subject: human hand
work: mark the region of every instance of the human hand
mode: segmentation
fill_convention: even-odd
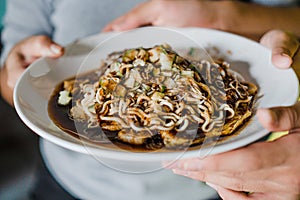
[[[168,167],[173,169],[174,173],[182,175],[198,180],[206,182],[215,189],[224,200],[239,199],[243,200],[252,199],[257,199],[262,200],[267,199],[281,199],[298,200],[300,196],[300,159],[299,155],[300,147],[300,103],[296,103],[294,106],[286,107],[279,107],[267,109],[259,109],[257,113],[259,120],[264,127],[271,131],[284,131],[288,130],[289,134],[281,138],[271,142],[263,142],[255,143],[245,147],[228,152],[210,156],[202,159],[198,158],[177,161],[175,164]],[[268,32],[262,39],[261,43],[272,49],[272,61],[277,67],[285,69],[292,65],[295,70],[299,69],[299,42],[291,35],[278,30]]]
[[[297,75],[299,80],[300,80],[300,46],[298,38],[294,35],[280,30],[272,30],[263,35],[263,36],[260,41],[261,44],[267,47],[272,50],[272,61],[274,65],[278,68],[282,69],[286,69],[292,67]]]
[[[299,153],[300,149],[300,134],[299,129],[292,131],[296,134],[290,134],[272,142],[262,142],[253,144],[247,147],[211,156],[203,159],[197,158],[179,161],[172,167],[174,173],[205,182],[216,190],[224,200],[230,200],[234,199],[245,200],[251,199],[264,200],[275,200],[279,199],[298,200],[300,196],[299,197],[300,177],[299,179],[300,163]],[[246,192],[250,192],[248,195]]]
[[[262,37],[260,42],[265,46],[272,49],[272,61],[275,66],[280,69],[287,69],[292,67],[300,81],[300,45],[299,41],[297,37],[289,33],[279,30],[273,30],[268,32]],[[289,130],[289,132],[293,132],[296,128],[300,127],[300,123],[297,123],[298,118],[297,117],[300,112],[300,102],[297,102],[294,106],[288,107],[279,107],[267,109],[259,109],[257,114],[262,125],[266,128],[271,131],[276,131]]]
[[[27,67],[33,62],[39,58],[45,56],[43,57],[57,58],[63,55],[64,51],[63,47],[53,42],[49,37],[45,36],[32,36],[20,42],[14,46],[8,55],[3,67],[1,70],[1,93],[4,99],[13,106],[13,90],[15,86],[17,81]]]
[[[229,1],[214,1],[192,0],[187,1],[185,0],[151,0],[146,2],[139,5],[127,13],[108,24],[102,31],[122,31],[148,25],[159,26],[172,26],[176,27],[195,26],[220,29],[224,26],[222,23],[226,21],[226,23],[230,23],[234,20],[225,20],[223,14],[227,11],[229,11],[225,13],[231,13],[231,9],[232,3]]]

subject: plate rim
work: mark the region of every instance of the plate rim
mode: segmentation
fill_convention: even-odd
[[[77,152],[86,154],[90,154],[88,149],[92,149],[93,153],[97,153],[97,156],[118,160],[139,161],[159,161],[163,160],[159,157],[174,157],[182,156],[179,158],[188,158],[195,157],[195,152],[200,150],[195,150],[179,152],[164,152],[156,153],[152,154],[148,152],[144,153],[137,153],[125,151],[117,151],[113,149],[102,149],[83,145],[75,142],[64,139],[48,133],[44,130],[36,125],[27,118],[21,107],[18,96],[20,87],[19,86],[23,79],[29,75],[29,72],[37,63],[46,58],[40,58],[30,65],[24,72],[17,82],[13,94],[13,99],[15,108],[17,113],[23,122],[34,132],[38,135],[47,140],[60,146]],[[214,32],[218,34],[222,34],[227,35],[231,37],[235,37],[252,43],[256,43],[268,51],[270,50],[260,45],[256,42],[248,38],[242,36],[227,32],[217,30],[213,29],[203,28],[167,28],[172,30],[173,29],[182,32],[203,31]],[[228,150],[233,150],[235,149],[256,141],[265,136],[269,133],[265,128],[254,134],[249,136],[245,139],[238,140],[240,142],[231,143],[231,148]],[[103,36],[102,42],[106,38],[114,34],[114,33],[102,33],[83,38],[66,46],[70,46],[79,42],[85,42],[97,40]],[[221,144],[214,147],[208,155],[211,155],[219,153],[224,152],[224,145]],[[297,91],[298,91],[295,95],[294,103],[296,102],[299,95],[299,85],[297,83],[295,86]],[[297,79],[295,72],[291,70],[291,71]],[[291,101],[292,97],[291,98],[285,101]],[[148,26],[143,28],[149,28]],[[155,28],[161,28],[160,26]],[[225,144],[226,147],[229,144]]]

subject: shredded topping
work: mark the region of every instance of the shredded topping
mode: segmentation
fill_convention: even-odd
[[[229,70],[229,64],[225,62],[193,61],[188,60],[174,52],[169,46],[159,45],[148,49],[143,48],[131,49],[112,53],[105,64],[106,70],[96,83],[81,84],[80,88],[83,98],[77,101],[71,110],[73,120],[85,118],[88,122],[89,127],[101,126],[104,131],[118,131],[117,139],[126,143],[137,145],[147,145],[150,149],[159,144],[170,148],[186,146],[202,143],[204,137],[211,137],[230,134],[238,127],[224,129],[224,124],[235,121],[241,124],[250,116],[253,110],[253,101],[258,89],[254,85],[237,79]],[[82,113],[78,109],[85,113],[85,117],[82,117]]]

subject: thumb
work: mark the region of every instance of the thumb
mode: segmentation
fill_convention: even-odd
[[[293,61],[292,59],[299,47],[299,43],[297,37],[291,34],[284,32],[280,30],[273,30],[268,32],[261,38],[260,43],[268,48],[272,51],[272,61],[275,66],[282,69],[286,69],[290,67],[292,65]]]
[[[21,54],[24,55],[27,60],[39,58],[37,57],[46,57],[57,58],[63,55],[65,49],[61,46],[52,41],[48,36],[41,35],[39,36],[35,36],[23,41],[22,43],[23,43],[20,47]]]
[[[295,104],[295,105],[287,107],[277,107],[266,109],[264,108],[258,109],[257,114],[259,120],[264,127],[270,131],[287,131],[296,128],[300,127],[300,102],[299,102]]]

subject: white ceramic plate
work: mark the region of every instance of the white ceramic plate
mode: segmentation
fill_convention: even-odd
[[[151,28],[147,27],[119,34],[113,33],[101,34],[78,41],[66,48],[66,53],[62,58],[55,60],[43,58],[32,64],[25,72],[17,84],[14,94],[14,103],[18,114],[28,127],[45,139],[68,149],[83,153],[91,154],[102,157],[113,159],[136,161],[152,161],[169,160],[179,157],[183,158],[208,155],[228,151],[251,143],[259,139],[268,134],[268,131],[262,128],[255,116],[249,125],[243,129],[240,133],[216,145],[196,150],[181,152],[170,152],[134,153],[122,150],[106,148],[82,143],[82,141],[69,135],[57,128],[48,115],[47,107],[49,99],[56,85],[60,83],[65,79],[73,76],[78,73],[98,67],[101,60],[105,58],[109,53],[127,48],[145,47],[149,47],[157,44],[166,43],[170,44],[174,49],[187,49],[194,45],[202,46],[215,56],[223,57],[232,63],[233,68],[243,75],[246,80],[256,83],[259,87],[259,95],[263,95],[259,102],[258,107],[284,106],[293,104],[296,100],[298,96],[298,81],[295,74],[292,70],[281,70],[277,69],[271,64],[270,59],[271,54],[269,50],[257,43],[248,39],[228,33],[214,30],[197,28],[183,29]]]

